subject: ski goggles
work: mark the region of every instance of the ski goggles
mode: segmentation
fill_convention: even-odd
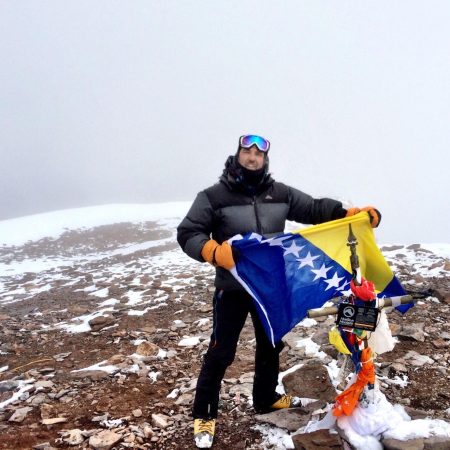
[[[256,145],[259,150],[263,152],[268,152],[270,147],[270,142],[266,139],[260,136],[254,135],[244,135],[240,137],[239,142],[240,147],[248,149],[254,145]]]

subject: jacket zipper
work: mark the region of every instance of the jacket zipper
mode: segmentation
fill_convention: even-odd
[[[262,234],[262,229],[258,214],[258,212],[256,202],[256,196],[254,196],[252,202],[254,207],[255,219],[256,217],[257,230],[259,234]]]

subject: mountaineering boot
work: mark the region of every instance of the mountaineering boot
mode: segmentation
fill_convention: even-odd
[[[284,394],[283,395],[279,395],[278,399],[271,405],[267,407],[254,405],[254,408],[257,413],[262,414],[272,412],[277,410],[301,406],[300,398],[285,394]]]
[[[271,405],[271,408],[276,410],[289,408],[295,406],[294,403],[294,398],[290,395],[283,394],[280,397],[276,402]]]
[[[215,430],[215,419],[194,419],[194,438],[195,444],[197,448],[211,448],[213,441]]]

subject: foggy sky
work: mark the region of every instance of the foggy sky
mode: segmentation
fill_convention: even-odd
[[[316,197],[325,196],[346,200],[357,206],[376,205],[384,214],[377,236],[382,242],[450,242],[449,224],[450,78],[450,4],[447,0],[425,1],[241,1],[32,1],[0,1],[0,219],[65,208],[110,203],[148,203],[194,199],[195,193],[217,181],[227,156],[235,152],[240,134],[259,133],[271,140],[271,171],[275,179],[292,185]]]

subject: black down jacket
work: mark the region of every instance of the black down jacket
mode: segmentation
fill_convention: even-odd
[[[341,203],[330,198],[314,199],[309,195],[274,180],[268,173],[254,192],[250,193],[245,190],[240,179],[234,176],[229,169],[234,157],[229,157],[224,172],[217,183],[198,194],[186,216],[177,228],[177,240],[184,252],[197,261],[205,262],[200,253],[206,241],[212,238],[220,244],[237,234],[245,234],[249,232],[256,232],[266,237],[284,232],[285,220],[291,220],[305,224],[316,224],[345,217],[346,212]],[[216,267],[215,286],[220,289],[243,289],[227,269]]]

